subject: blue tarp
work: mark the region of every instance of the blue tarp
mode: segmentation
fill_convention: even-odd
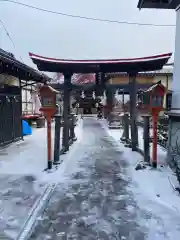
[[[29,125],[25,120],[22,120],[22,132],[23,136],[28,135],[32,135],[32,129]]]

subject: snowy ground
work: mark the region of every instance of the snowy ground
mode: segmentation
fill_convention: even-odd
[[[32,136],[25,137],[23,142],[20,142],[13,144],[7,148],[1,150],[0,153],[0,239],[6,240],[7,239],[15,239],[23,224],[26,220],[30,211],[36,202],[43,193],[50,182],[50,180],[54,180],[53,175],[43,171],[47,166],[46,134],[46,128],[40,129],[34,129]],[[77,143],[73,144],[70,148],[70,152],[65,155],[61,156],[61,160],[68,160],[70,157],[70,155],[76,147],[81,138],[81,126],[82,122],[80,120],[79,123],[75,130],[76,135],[78,138]],[[62,173],[63,169],[64,162],[61,168]],[[54,134],[54,125],[53,127],[53,136]]]
[[[93,117],[85,118],[81,120],[76,128],[76,135],[79,139],[71,148],[69,152],[61,157],[63,161],[58,170],[48,174],[42,170],[46,167],[46,129],[36,129],[32,136],[26,138],[24,142],[15,144],[8,148],[0,152],[0,239],[15,239],[20,228],[28,212],[49,183],[56,183],[57,185],[54,193],[44,213],[39,216],[36,227],[30,239],[33,240],[59,239],[90,240],[96,239],[109,240],[119,239],[128,240],[142,240],[146,239],[151,240],[179,240],[180,230],[180,198],[172,186],[177,185],[176,179],[172,172],[166,165],[155,170],[147,169],[140,171],[135,171],[135,165],[142,159],[141,155],[126,148],[119,141],[122,131],[120,130],[109,130],[104,120],[97,120]],[[160,148],[158,155],[159,159],[163,163],[165,159],[165,152]]]
[[[157,170],[153,170],[149,168],[139,171],[135,171],[135,167],[138,162],[142,160],[142,158],[137,152],[132,152],[130,148],[125,148],[121,142],[120,144],[120,138],[122,134],[122,130],[109,130],[106,123],[102,120],[102,124],[104,128],[113,139],[116,140],[116,143],[123,152],[126,159],[129,165],[128,172],[132,178],[132,184],[128,187],[130,191],[132,191],[139,207],[143,210],[148,213],[150,219],[146,219],[140,218],[140,224],[144,227],[148,228],[148,239],[167,239],[174,240],[179,239],[180,229],[180,195],[172,188],[179,185],[173,172],[168,167],[166,163],[166,151],[162,147],[158,146],[158,163],[164,167],[159,166]],[[142,128],[139,131],[139,145],[143,150]]]
[[[11,174],[34,174],[39,177],[43,177],[40,175],[43,174],[42,170],[44,170],[47,166],[47,130],[46,128],[42,128],[38,129],[33,129],[33,134],[30,136],[26,136],[23,141],[16,143],[12,144],[10,147],[0,150],[0,175],[1,173],[6,174],[4,173]],[[78,142],[81,136],[81,126],[82,122],[80,119],[78,125],[75,129],[76,136],[78,136]],[[53,159],[54,135],[54,125],[53,123],[52,132],[52,157]],[[62,143],[62,130],[61,132],[61,136],[60,140]],[[64,156],[60,157],[63,159]]]

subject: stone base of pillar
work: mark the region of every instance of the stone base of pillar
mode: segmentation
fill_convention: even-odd
[[[174,112],[171,116],[169,113],[169,130],[168,143],[167,148],[168,146],[167,162],[170,166],[176,173],[179,183],[180,181],[180,114],[174,114]]]

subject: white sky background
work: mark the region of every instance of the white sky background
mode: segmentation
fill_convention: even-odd
[[[138,57],[174,51],[174,47],[175,27],[163,27],[141,26],[112,23],[107,23],[73,18],[45,13],[10,3],[6,2],[0,2],[0,18],[7,28],[13,39],[17,49],[15,50],[12,44],[0,24],[0,47],[16,54],[17,59],[21,55],[25,63],[35,67],[28,56],[29,51],[45,56],[61,58],[84,59],[117,58]],[[138,11],[137,6],[138,0],[55,0],[48,1],[46,0],[18,0],[21,2],[50,10],[62,12],[77,15],[81,15],[89,17],[100,18],[123,21],[160,24],[175,24],[175,12],[171,10],[144,10]]]

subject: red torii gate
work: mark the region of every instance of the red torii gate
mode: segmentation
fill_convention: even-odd
[[[152,56],[137,58],[114,59],[88,60],[57,59],[55,58],[44,57],[33,53],[29,53],[29,55],[40,71],[55,72],[63,73],[64,77],[64,120],[63,141],[63,145],[66,150],[70,149],[68,145],[69,132],[68,119],[70,103],[70,96],[71,78],[74,73],[86,73],[84,74],[93,73],[103,73],[121,72],[125,73],[126,72],[129,76],[129,80],[131,87],[130,102],[131,100],[131,109],[130,113],[131,117],[131,130],[132,150],[135,151],[138,143],[138,138],[136,122],[136,76],[138,72],[153,71],[162,69],[163,67],[168,61],[172,54],[170,53]],[[108,104],[111,105],[111,94],[107,95]],[[103,76],[101,84],[105,83],[104,82],[104,78]]]

